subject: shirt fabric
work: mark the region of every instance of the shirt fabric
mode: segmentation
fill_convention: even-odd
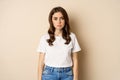
[[[45,54],[45,65],[47,65],[53,67],[69,67],[73,65],[71,57],[71,53],[77,52],[81,50],[80,46],[74,33],[71,32],[70,36],[71,38],[71,40],[69,44],[65,44],[66,40],[61,37],[63,36],[55,36],[55,41],[53,42],[53,46],[49,46],[48,41],[47,43],[47,39],[48,39],[50,38],[48,33],[41,36],[37,50],[37,52],[40,52]]]

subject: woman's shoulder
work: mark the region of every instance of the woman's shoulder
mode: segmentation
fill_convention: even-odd
[[[48,39],[49,38],[49,34],[47,33],[45,33],[41,35],[41,39]]]
[[[71,38],[74,38],[75,37],[75,33],[73,32],[71,32],[70,35]]]

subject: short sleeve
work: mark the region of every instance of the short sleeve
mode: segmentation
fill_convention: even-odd
[[[73,46],[72,50],[73,54],[75,52],[81,51],[81,48],[79,44],[75,34],[73,34]]]
[[[37,52],[41,52],[44,53],[46,52],[46,46],[45,41],[46,41],[43,35],[40,39],[37,49]]]

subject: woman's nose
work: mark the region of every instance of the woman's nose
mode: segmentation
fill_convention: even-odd
[[[61,21],[62,20],[58,19],[58,23],[61,23]]]

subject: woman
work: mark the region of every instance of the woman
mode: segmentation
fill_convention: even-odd
[[[47,34],[44,34],[40,39],[40,41],[37,50],[40,54],[39,55],[38,72],[38,80],[78,80],[78,56],[77,52],[81,50],[81,49],[77,41],[77,39],[74,33],[72,32],[70,32],[69,19],[67,14],[64,8],[60,7],[54,7],[49,14],[49,21],[50,27]]]

